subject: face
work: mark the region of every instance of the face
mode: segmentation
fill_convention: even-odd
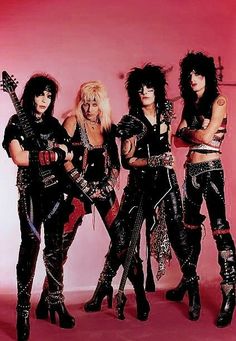
[[[201,75],[197,73],[193,70],[190,74],[190,85],[193,91],[198,94],[201,95],[204,93],[206,85],[206,81],[205,76]]]
[[[142,86],[138,91],[141,102],[143,107],[153,105],[155,102],[155,97],[154,88],[150,87],[145,86],[147,85],[142,85]]]
[[[96,122],[98,118],[99,114],[99,108],[97,102],[95,100],[91,100],[83,103],[81,107],[82,107],[82,111],[85,118],[88,120]]]
[[[50,104],[52,99],[52,95],[51,92],[44,90],[40,95],[36,96],[35,96],[34,100],[35,104],[35,112],[37,116],[41,116],[48,108]]]

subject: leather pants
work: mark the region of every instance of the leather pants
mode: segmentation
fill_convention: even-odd
[[[42,222],[44,226],[45,247],[43,253],[47,276],[49,289],[49,302],[56,303],[64,300],[62,294],[63,286],[62,248],[62,237],[64,221],[63,213],[64,197],[56,190],[51,190],[46,193],[34,188],[28,188],[20,193],[20,198],[18,204],[18,209],[20,221],[21,237],[21,241],[17,266],[17,285],[18,295],[17,310],[30,309],[30,297],[38,254],[40,246],[40,235]]]

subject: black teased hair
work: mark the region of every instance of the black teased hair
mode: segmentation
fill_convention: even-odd
[[[194,72],[200,75],[205,76],[206,82],[206,86],[205,91],[203,95],[199,100],[198,106],[201,113],[208,115],[211,110],[212,105],[214,101],[219,94],[218,83],[215,64],[214,63],[214,59],[211,57],[209,57],[201,52],[188,52],[186,56],[180,61],[180,79],[179,84],[181,95],[184,101],[185,106],[187,106],[189,111],[194,111],[195,103],[197,99],[197,95],[192,89],[190,83],[190,74],[193,70]]]
[[[131,70],[127,75],[126,82],[126,88],[128,95],[128,102],[129,108],[131,113],[135,115],[136,112],[140,110],[142,106],[139,94],[138,92],[143,85],[154,88],[156,106],[157,104],[161,113],[164,109],[164,104],[166,100],[166,91],[165,87],[167,84],[164,71],[162,67],[158,66],[148,63],[144,67],[140,68],[136,67]]]
[[[51,102],[48,108],[45,112],[45,116],[51,116],[53,113],[55,101],[58,90],[58,84],[56,80],[54,78],[47,74],[34,74],[28,81],[25,86],[22,97],[21,96],[21,101],[24,111],[29,114],[33,113],[34,111],[35,101],[34,103],[35,96],[38,96],[43,93],[44,90],[51,92]]]

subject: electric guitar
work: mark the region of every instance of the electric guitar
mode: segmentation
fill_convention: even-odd
[[[3,91],[9,94],[19,119],[20,125],[24,134],[25,139],[29,140],[31,146],[37,150],[44,149],[46,148],[42,145],[42,141],[39,140],[31,126],[30,120],[24,111],[20,102],[15,92],[18,82],[4,70],[2,73],[2,82],[1,86]],[[46,189],[55,185],[59,182],[57,178],[50,167],[46,166],[42,167],[43,166],[38,165],[38,173],[40,177],[41,182],[44,188]]]

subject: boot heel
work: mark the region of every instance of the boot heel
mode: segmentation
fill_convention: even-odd
[[[111,286],[111,289],[109,293],[107,295],[107,304],[109,309],[113,308],[112,307],[112,305],[113,301],[112,303],[113,299],[113,289]]]
[[[49,311],[50,311],[50,320],[52,324],[56,324],[55,312],[56,311],[51,308]]]
[[[105,297],[107,297],[107,300],[108,308],[111,308],[112,306],[113,291],[113,287],[109,284],[110,285],[105,284],[107,283],[99,282],[94,293],[92,297],[89,301],[84,304],[84,310],[87,312],[96,312],[101,310],[101,308],[102,302]]]
[[[49,308],[51,323],[54,324],[56,323],[55,313],[57,313],[59,318],[59,325],[61,328],[65,328],[69,329],[74,327],[75,325],[75,321],[74,317],[70,315],[65,306],[64,303],[59,303],[54,305]]]
[[[185,294],[187,290],[187,288],[186,283],[184,278],[182,278],[180,282],[176,288],[168,290],[166,293],[166,299],[172,301],[182,301]]]

